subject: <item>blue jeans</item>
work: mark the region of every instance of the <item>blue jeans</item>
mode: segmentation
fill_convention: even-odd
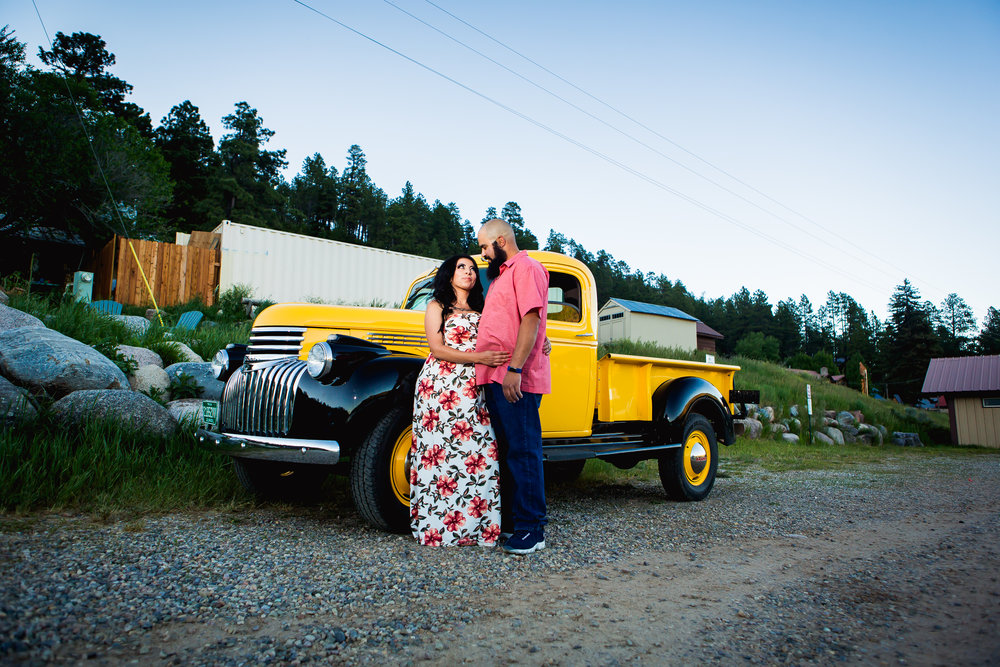
[[[542,395],[524,392],[521,399],[514,403],[509,403],[503,393],[502,384],[490,383],[485,388],[487,406],[491,416],[491,422],[498,440],[500,455],[500,473],[501,513],[507,530],[539,530],[546,524],[546,505],[542,459],[541,426],[539,416],[539,409]]]

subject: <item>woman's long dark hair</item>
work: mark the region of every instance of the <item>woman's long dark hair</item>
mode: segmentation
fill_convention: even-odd
[[[468,299],[469,307],[478,312],[482,312],[484,301],[483,289],[478,274],[478,267],[474,259],[468,255],[455,255],[443,261],[436,273],[433,285],[433,298],[442,305],[442,323],[439,331],[443,331],[444,322],[453,311],[453,307],[457,298],[451,282],[456,270],[458,261],[462,259],[469,259],[476,268],[476,280],[469,292]]]

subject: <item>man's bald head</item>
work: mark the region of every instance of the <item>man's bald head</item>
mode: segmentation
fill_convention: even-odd
[[[513,229],[510,224],[503,220],[498,218],[493,218],[483,223],[478,235],[478,239],[481,247],[485,243],[488,245],[502,237],[507,243],[514,243],[516,249],[516,243]]]

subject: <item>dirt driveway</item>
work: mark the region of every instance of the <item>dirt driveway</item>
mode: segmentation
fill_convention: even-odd
[[[268,507],[233,513],[177,514],[106,524],[79,517],[6,518],[0,544],[0,662],[117,664],[136,660],[142,664],[395,664],[730,665],[735,664],[1000,665],[1000,455],[964,458],[908,456],[831,471],[773,473],[753,468],[726,471],[706,502],[667,503],[655,482],[579,485],[552,492],[546,551],[521,558],[479,548],[427,549],[409,539],[367,529],[339,496],[320,508]]]

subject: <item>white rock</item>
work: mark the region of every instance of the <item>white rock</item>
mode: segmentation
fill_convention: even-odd
[[[170,378],[164,369],[151,363],[140,367],[130,379],[130,384],[132,389],[149,395],[153,389],[158,390],[162,396],[166,396],[170,383]]]

